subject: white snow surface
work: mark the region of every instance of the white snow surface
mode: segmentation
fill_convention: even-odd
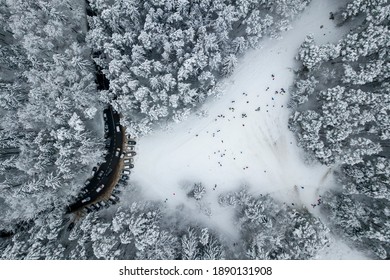
[[[315,258],[315,259],[322,260],[329,260],[333,259],[338,260],[367,260],[368,258],[367,256],[353,248],[348,245],[340,239],[336,238],[332,238],[331,237],[329,246],[321,250]]]
[[[304,152],[297,146],[294,135],[288,128],[288,118],[291,112],[287,107],[289,96],[289,89],[292,85],[294,76],[293,70],[299,67],[295,59],[298,49],[308,34],[313,34],[317,43],[337,42],[347,30],[336,28],[334,22],[329,19],[329,12],[335,12],[345,1],[330,1],[314,0],[292,25],[292,29],[283,33],[281,39],[264,39],[261,48],[250,51],[241,58],[233,75],[220,83],[222,95],[207,101],[201,109],[207,111],[207,117],[195,113],[183,122],[171,124],[139,139],[136,146],[137,152],[131,177],[131,182],[141,187],[146,198],[165,201],[168,208],[184,207],[193,217],[207,222],[232,238],[239,237],[234,229],[232,215],[233,209],[219,207],[217,195],[229,191],[233,191],[245,185],[255,194],[268,193],[278,200],[300,207],[304,206],[318,215],[311,205],[315,203],[324,189],[333,185],[332,173],[328,167],[319,164],[309,166],[304,163]],[[187,196],[193,182],[201,182],[206,188],[206,193],[201,202]]]

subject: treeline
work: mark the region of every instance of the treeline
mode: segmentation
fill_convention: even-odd
[[[184,204],[177,212],[167,211],[162,202],[144,201],[138,198],[131,187],[126,187],[130,190],[132,204],[100,212],[93,212],[78,220],[72,228],[69,221],[65,220],[61,212],[54,211],[44,216],[40,216],[30,230],[16,233],[12,239],[5,240],[0,246],[0,259],[164,259],[203,260],[226,259],[311,259],[328,244],[328,229],[305,209],[294,209],[273,199],[269,195],[255,197],[244,188],[238,191],[221,195],[219,201],[222,207],[234,207],[234,223],[239,234],[238,239],[231,239],[232,233],[226,234],[193,218],[201,213],[189,213]],[[203,199],[199,197],[189,197],[199,202]]]
[[[120,207],[112,214],[107,217],[97,212],[93,212],[79,220],[73,229],[69,231],[65,230],[65,222],[61,213],[52,212],[45,217],[41,216],[29,231],[17,233],[12,239],[2,244],[1,259],[101,259],[161,259],[165,260],[174,259],[223,259],[225,251],[221,244],[217,234],[208,228],[195,224],[184,217],[177,223],[171,221],[159,203],[149,202],[134,202],[128,207]]]
[[[175,0],[164,1],[146,0],[137,2],[124,0],[90,0],[90,6],[97,15],[88,19],[91,29],[87,37],[90,47],[100,55],[95,59],[96,63],[103,68],[107,77],[110,81],[110,90],[101,95],[102,100],[112,103],[115,109],[124,114],[126,126],[135,134],[146,133],[157,120],[171,120],[180,121],[189,114],[190,109],[203,102],[207,96],[215,93],[217,80],[233,71],[239,56],[246,50],[257,46],[260,39],[265,36],[277,36],[278,32],[289,28],[289,22],[292,17],[305,8],[309,0],[272,1],[256,0],[242,0],[238,1],[224,0],[181,1]]]
[[[349,240],[375,258],[390,258],[390,226],[388,222],[390,215],[390,116],[390,39],[389,20],[390,3],[385,0],[368,1],[354,0],[335,16],[340,24],[357,24],[346,36],[336,44],[316,45],[312,37],[307,37],[299,52],[298,59],[302,62],[303,68],[296,80],[291,103],[295,111],[290,120],[290,126],[297,133],[300,145],[318,160],[335,168],[342,188],[328,193],[324,200],[323,210],[334,228]]]
[[[219,199],[222,206],[235,208],[235,223],[240,233],[240,241],[243,248],[243,255],[239,258],[264,260],[267,259],[288,259],[305,260],[314,258],[318,253],[322,249],[329,244],[328,235],[329,230],[319,219],[315,217],[305,208],[293,208],[272,198],[268,195],[253,196],[244,188],[238,191],[222,195]]]
[[[38,1],[16,0],[0,0],[0,81],[0,162],[0,229],[10,230],[18,222],[34,218],[38,213],[57,207],[63,208],[81,187],[80,175],[85,176],[87,168],[101,159],[101,146],[103,142],[95,133],[88,129],[97,113],[103,107],[97,101],[94,71],[90,58],[90,50],[85,47],[85,33],[82,26],[85,14],[82,8],[75,1],[49,0]]]

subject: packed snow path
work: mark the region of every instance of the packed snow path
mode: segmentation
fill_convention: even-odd
[[[131,180],[135,184],[141,186],[146,198],[164,200],[169,208],[182,205],[194,215],[200,213],[211,215],[207,219],[227,232],[231,231],[230,217],[226,213],[227,209],[218,206],[218,195],[227,191],[236,190],[241,186],[247,185],[255,193],[269,193],[276,198],[299,207],[305,206],[313,210],[311,204],[316,203],[323,188],[330,185],[332,176],[327,166],[308,166],[304,164],[303,153],[297,146],[293,133],[288,130],[287,124],[290,111],[287,107],[289,88],[293,84],[294,72],[298,66],[294,58],[300,45],[308,34],[312,33],[318,43],[335,42],[344,34],[345,30],[335,28],[334,22],[329,19],[329,13],[336,11],[340,1],[328,1],[314,0],[306,10],[293,24],[293,29],[282,34],[282,39],[277,40],[265,39],[262,48],[248,53],[239,61],[236,70],[230,78],[221,82],[224,94],[208,102],[201,108],[208,113],[206,117],[194,114],[182,123],[171,125],[138,140],[138,154]],[[186,196],[194,182],[201,182],[206,188],[207,192],[201,204]]]

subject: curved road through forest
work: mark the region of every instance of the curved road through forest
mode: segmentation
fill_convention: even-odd
[[[116,170],[125,152],[123,145],[123,130],[120,124],[120,119],[119,114],[114,111],[111,106],[104,110],[104,114],[106,141],[106,145],[107,153],[104,160],[105,160],[94,173],[92,178],[87,181],[87,185],[82,190],[78,201],[67,207],[69,212],[74,212],[96,201],[101,195],[105,193],[112,183],[113,179],[116,175],[114,171]]]
[[[125,154],[124,136],[124,129],[120,124],[120,116],[110,105],[103,111],[104,119],[106,150],[107,152],[103,163],[101,163],[97,169],[92,175],[93,177],[87,180],[85,186],[81,191],[77,201],[67,207],[67,212],[74,212],[80,210],[85,207],[100,201],[102,196],[106,196],[108,192],[111,192],[119,173],[120,163]],[[98,90],[109,90],[109,81],[102,72],[102,68],[94,63],[96,70],[96,82]],[[91,9],[88,0],[86,0],[86,12],[87,16],[97,16]],[[100,54],[96,52],[91,55],[97,58]],[[86,29],[89,29],[88,24]]]

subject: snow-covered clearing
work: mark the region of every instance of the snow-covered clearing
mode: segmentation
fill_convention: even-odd
[[[166,201],[167,206],[173,208],[184,204],[187,211],[191,211],[194,217],[202,217],[234,238],[234,231],[229,210],[218,205],[218,195],[227,191],[236,190],[241,186],[246,185],[255,193],[269,193],[277,199],[298,206],[303,205],[315,212],[311,205],[316,202],[324,188],[332,185],[332,172],[328,172],[329,168],[321,165],[309,166],[304,164],[303,153],[297,146],[293,133],[288,130],[287,123],[290,112],[287,106],[289,87],[293,84],[294,71],[298,66],[294,58],[299,47],[306,35],[312,33],[318,43],[335,42],[346,32],[342,29],[336,29],[333,21],[329,19],[329,12],[336,11],[343,1],[330,1],[314,0],[306,10],[293,24],[293,29],[282,34],[282,39],[277,40],[265,39],[261,49],[249,52],[239,61],[236,70],[230,78],[222,82],[223,94],[219,97],[209,101],[201,108],[209,114],[204,118],[193,113],[185,122],[171,125],[138,140],[135,167],[131,177],[132,183],[141,186],[146,197]],[[202,207],[192,198],[187,197],[190,185],[195,182],[202,182],[208,191],[202,201]],[[197,215],[209,211],[211,215]]]

